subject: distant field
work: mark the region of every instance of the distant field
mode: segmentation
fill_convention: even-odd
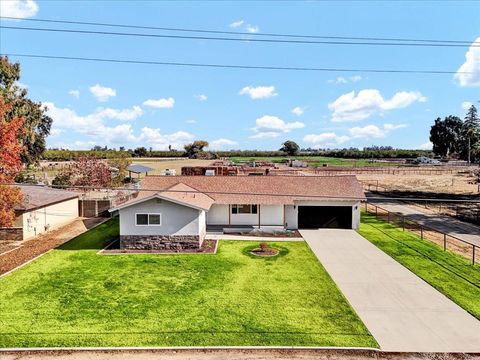
[[[321,167],[324,163],[328,166],[377,166],[381,167],[386,166],[393,166],[398,165],[398,163],[388,162],[380,162],[376,161],[374,162],[368,159],[348,159],[328,157],[316,156],[298,156],[294,159],[300,160],[307,161],[311,167]],[[257,161],[269,161],[275,163],[284,163],[289,159],[286,157],[231,157],[227,159],[234,162]]]

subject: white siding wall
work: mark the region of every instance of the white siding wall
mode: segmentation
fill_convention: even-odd
[[[78,199],[76,198],[52,205],[23,213],[22,217],[23,231],[24,239],[32,238],[40,234],[67,224],[73,221],[79,216],[78,211]]]
[[[268,226],[274,225],[279,226],[283,226],[284,206],[282,205],[260,205],[260,219],[261,225]]]
[[[156,198],[125,208],[119,210],[120,220],[120,235],[200,235],[200,220],[202,211],[164,200],[158,203]],[[161,226],[136,226],[136,213],[161,213]]]
[[[210,225],[228,225],[229,221],[229,205],[213,204],[207,214],[207,224]]]
[[[204,240],[203,239],[206,234],[206,212],[202,210],[199,213],[198,223],[199,229],[200,239]]]
[[[287,229],[297,229],[298,227],[298,207],[297,207],[293,205],[285,205],[285,225]]]
[[[258,214],[231,214],[231,224],[234,225],[247,225],[258,226]]]

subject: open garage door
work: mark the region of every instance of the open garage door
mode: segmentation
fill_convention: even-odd
[[[352,227],[352,207],[338,206],[299,206],[298,211],[298,229],[334,228],[351,229]]]

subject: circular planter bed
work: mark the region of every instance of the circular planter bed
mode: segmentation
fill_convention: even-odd
[[[279,254],[279,250],[268,246],[267,244],[263,243],[259,245],[261,246],[260,247],[250,250],[250,254],[257,256],[267,257],[271,257],[275,256]]]

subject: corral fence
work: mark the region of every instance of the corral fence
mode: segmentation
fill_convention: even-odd
[[[463,168],[457,167],[438,167],[434,168],[420,167],[378,167],[380,166],[372,167],[340,167],[337,166],[333,167],[322,167],[316,168],[312,171],[316,174],[333,175],[331,176],[340,175],[372,174],[393,175],[438,175],[455,174],[463,170]]]
[[[421,207],[428,210],[433,213],[454,217],[461,221],[468,222],[473,224],[480,225],[480,203],[466,202],[458,198],[458,202],[453,199],[449,199],[447,200],[439,198],[435,198],[431,199],[411,200],[402,200],[404,203]],[[378,180],[373,182],[362,182],[364,190],[371,192],[378,193],[385,196],[394,197],[398,197],[400,191],[395,191],[379,184]],[[404,197],[405,193],[400,196]],[[480,183],[479,185],[479,193],[480,191]]]
[[[364,207],[367,213],[375,215],[376,218],[381,219],[389,223],[401,228],[405,231],[409,231],[418,235],[420,239],[432,242],[442,247],[444,251],[449,250],[471,260],[472,264],[480,263],[480,257],[478,253],[478,246],[452,235],[426,226],[418,223],[412,220],[407,216],[398,213],[392,212],[377,205],[365,202]]]

